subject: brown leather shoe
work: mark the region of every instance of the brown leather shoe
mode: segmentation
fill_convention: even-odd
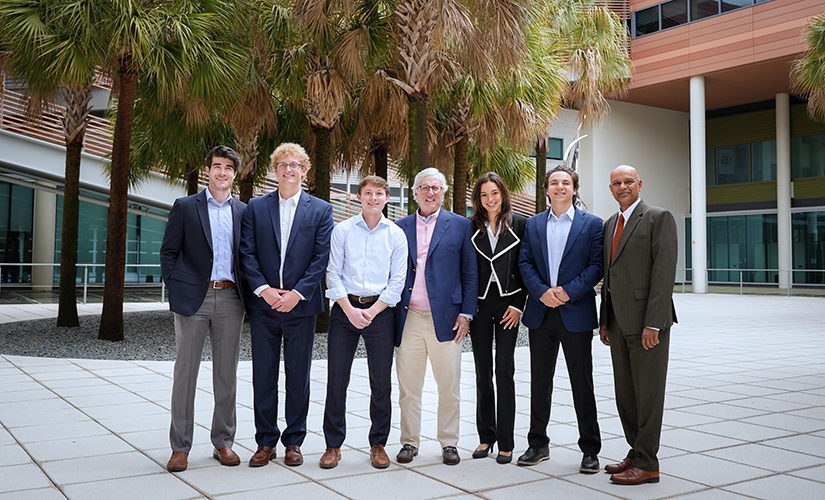
[[[167,464],[167,469],[171,472],[180,472],[186,470],[188,466],[188,454],[185,452],[173,452],[171,457]]]
[[[620,484],[627,484],[634,485],[646,483],[659,483],[659,471],[645,471],[635,467],[631,467],[622,473],[620,473],[611,475],[610,480],[615,483]]]
[[[417,456],[418,452],[417,448],[411,444],[407,443],[402,446],[402,448],[397,455],[397,461],[400,463],[411,463],[416,455]]]
[[[373,467],[379,469],[383,469],[387,468],[390,464],[390,460],[388,456],[385,451],[384,446],[379,444],[371,447],[370,452],[370,460]]]
[[[213,457],[221,462],[222,465],[229,466],[236,466],[240,464],[240,459],[238,455],[229,447],[224,447],[219,450],[217,449],[213,450]]]
[[[460,457],[457,450],[455,446],[447,446],[442,449],[442,453],[443,463],[446,465],[457,465],[460,461]]]
[[[334,468],[337,466],[341,456],[340,448],[326,448],[325,452],[322,456],[319,464],[321,468],[325,469],[329,469]]]
[[[605,466],[605,471],[612,474],[616,474],[621,473],[632,467],[633,460],[629,457],[624,459],[620,462],[616,464],[609,464]]]
[[[299,445],[287,445],[286,447],[284,463],[289,466],[299,466],[303,464],[303,459],[301,451]]]
[[[277,456],[274,447],[266,446],[258,446],[257,450],[250,459],[249,464],[250,467],[261,467],[266,465]]]

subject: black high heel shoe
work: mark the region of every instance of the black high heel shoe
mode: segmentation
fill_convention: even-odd
[[[473,452],[472,457],[475,459],[485,458],[492,452],[494,445],[495,444],[489,444],[488,447],[482,450],[477,449]]]
[[[499,452],[496,458],[496,462],[500,464],[507,464],[511,463],[513,456],[513,455],[511,450],[510,455],[503,455],[500,449]]]

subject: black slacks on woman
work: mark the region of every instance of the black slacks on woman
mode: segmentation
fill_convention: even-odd
[[[495,286],[491,286],[486,299],[479,300],[477,317],[472,321],[470,332],[475,363],[477,394],[477,407],[476,418],[480,442],[490,444],[498,442],[500,452],[512,451],[514,447],[515,392],[514,373],[514,353],[518,332],[518,325],[507,330],[500,322],[508,307],[508,301],[501,298]],[[495,386],[498,390],[498,405],[496,401],[493,377],[495,370]],[[495,357],[493,348],[495,339]]]

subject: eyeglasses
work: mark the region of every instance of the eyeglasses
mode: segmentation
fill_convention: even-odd
[[[299,163],[295,163],[297,162],[290,163],[278,162],[275,167],[284,170],[288,168],[293,170],[297,170],[301,168],[303,166]]]
[[[425,186],[421,185],[416,189],[421,193],[425,193],[431,190],[434,194],[438,194],[444,189],[440,186]]]

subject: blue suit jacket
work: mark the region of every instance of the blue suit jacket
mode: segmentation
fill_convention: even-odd
[[[177,199],[169,215],[160,250],[160,261],[163,280],[168,290],[171,311],[185,316],[190,316],[196,313],[202,304],[206,294],[212,271],[213,250],[211,228],[205,190],[197,194]],[[243,301],[243,281],[239,263],[239,244],[241,237],[241,224],[246,204],[234,198],[229,198],[233,216],[233,271],[239,296]]]
[[[572,224],[559,268],[557,284],[563,288],[570,298],[569,302],[559,307],[562,320],[566,329],[572,332],[580,332],[591,331],[598,328],[594,288],[604,275],[603,236],[603,224],[600,218],[576,208]],[[529,328],[538,328],[541,324],[548,308],[540,301],[540,297],[550,288],[550,279],[548,266],[547,229],[549,210],[528,219],[521,248],[519,266],[523,280],[529,294],[522,320],[523,324]]]
[[[264,299],[256,296],[251,292],[263,284],[280,288],[280,276],[283,272],[283,287],[287,290],[297,290],[306,300],[300,300],[291,313],[299,317],[317,314],[324,309],[323,295],[321,291],[321,281],[327,266],[330,248],[329,243],[333,225],[332,208],[329,203],[302,192],[298,202],[288,244],[282,241],[280,227],[280,193],[276,190],[263,196],[251,199],[243,219],[240,249],[240,264],[248,285],[246,303],[248,308],[267,310],[271,309]],[[287,252],[283,270],[280,269],[281,253],[285,246]]]
[[[437,338],[441,342],[454,340],[455,334],[453,327],[460,312],[474,317],[477,312],[478,282],[477,258],[471,239],[473,230],[471,222],[466,218],[442,209],[438,216],[428,251],[425,269],[426,286]],[[397,221],[397,225],[404,231],[408,242],[409,255],[407,277],[400,301],[396,307],[396,346],[400,345],[415,277],[417,264],[416,219],[414,214]]]

